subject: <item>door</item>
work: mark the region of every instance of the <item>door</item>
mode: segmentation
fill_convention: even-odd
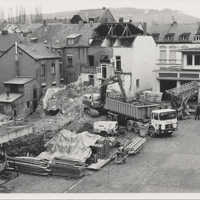
[[[106,65],[102,65],[102,78],[107,78],[107,70]]]
[[[36,109],[38,104],[37,92],[37,90],[35,87],[33,90],[33,113]]]
[[[89,75],[89,85],[95,86],[94,85],[94,75]]]

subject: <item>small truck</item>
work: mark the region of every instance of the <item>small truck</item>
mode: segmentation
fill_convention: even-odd
[[[94,122],[93,126],[93,130],[94,132],[99,134],[103,136],[113,136],[117,134],[118,130],[118,122],[114,121],[98,121]]]
[[[171,109],[159,109],[161,110],[156,110],[152,111],[150,124],[149,125],[148,134],[152,137],[156,136],[157,135],[171,135],[174,131],[178,129],[177,113],[175,110]]]

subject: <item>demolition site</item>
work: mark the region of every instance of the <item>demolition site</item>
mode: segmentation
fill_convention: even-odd
[[[131,20],[127,22],[121,17],[117,22],[108,8],[94,10],[102,15],[97,17],[91,16],[87,19],[91,10],[83,11],[73,16],[69,23],[48,23],[44,20],[42,24],[16,25],[8,25],[1,29],[0,42],[8,40],[11,44],[0,51],[0,176],[0,193],[118,193],[129,192],[133,193],[178,192],[199,192],[200,174],[199,170],[200,138],[199,126],[200,112],[200,81],[199,77],[200,63],[200,32],[199,24],[188,25],[180,24],[174,20],[169,24],[154,24],[150,26],[145,23],[136,23]]]

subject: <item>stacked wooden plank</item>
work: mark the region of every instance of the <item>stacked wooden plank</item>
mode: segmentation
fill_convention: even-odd
[[[140,151],[146,141],[146,139],[141,137],[137,137],[133,138],[131,142],[126,146],[125,147],[125,151],[127,151],[129,155],[130,154],[135,154]]]
[[[50,166],[51,174],[57,176],[61,176],[73,178],[80,178],[85,175],[85,169],[86,169],[83,163],[71,161],[70,160],[58,159],[54,159],[50,164]]]
[[[32,174],[37,175],[42,175],[46,176],[50,174],[50,169],[48,167],[48,161],[44,161],[33,159],[35,158],[31,158],[13,157],[8,157],[7,160],[8,169],[12,169],[19,172],[24,173]]]

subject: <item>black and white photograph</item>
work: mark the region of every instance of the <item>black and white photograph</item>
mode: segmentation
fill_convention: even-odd
[[[72,195],[77,198],[94,196],[104,198],[129,198],[124,194],[142,198],[159,195],[164,198],[169,197],[175,198],[175,194],[183,198],[195,194],[200,197],[200,148],[200,1],[194,0],[57,0],[0,0],[0,195],[10,195],[16,198],[20,198],[20,194],[27,195],[32,198],[39,195],[47,199],[58,197],[67,198]]]

